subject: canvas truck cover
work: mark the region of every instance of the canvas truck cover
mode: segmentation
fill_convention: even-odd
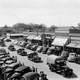
[[[64,59],[60,56],[53,55],[49,55],[47,58],[47,63],[50,64],[55,64],[56,61],[59,61]]]

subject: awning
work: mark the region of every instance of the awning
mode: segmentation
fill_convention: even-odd
[[[36,40],[41,40],[41,37],[39,36],[37,36],[33,39]]]
[[[68,43],[67,47],[78,48],[80,48],[80,43],[74,42],[76,43],[73,42],[69,44]]]
[[[23,36],[23,34],[10,34],[10,36]]]
[[[39,36],[31,35],[27,37],[27,39],[32,40],[32,39],[35,40],[41,40],[41,37]]]
[[[67,47],[71,47],[76,48],[78,44],[76,43],[71,43],[67,45]]]
[[[36,36],[34,35],[30,35],[26,38],[30,40],[35,39]]]
[[[61,37],[57,37],[53,40],[52,45],[59,46],[63,46],[67,43],[68,39],[68,38]]]
[[[77,46],[77,48],[80,48],[80,42]]]
[[[71,37],[71,40],[74,41],[80,41],[80,37]]]

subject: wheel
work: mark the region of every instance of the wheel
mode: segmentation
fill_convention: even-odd
[[[67,76],[65,72],[62,73],[62,74],[65,78]]]
[[[49,68],[52,72],[52,68],[50,67]]]
[[[50,66],[49,69],[53,72],[57,71],[54,69],[56,68],[54,68]]]

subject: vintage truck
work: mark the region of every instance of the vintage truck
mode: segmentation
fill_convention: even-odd
[[[50,55],[47,57],[47,63],[49,67],[49,69],[53,72],[55,72],[61,74],[65,77],[70,77],[72,75],[73,71],[73,69],[69,68],[67,65],[65,60],[63,60],[65,59],[60,56]]]

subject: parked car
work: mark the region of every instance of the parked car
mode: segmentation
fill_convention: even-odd
[[[17,51],[17,53],[19,53],[24,50],[26,49],[23,48],[19,48]]]
[[[78,54],[76,63],[80,64],[80,54],[79,56]]]
[[[24,43],[24,41],[21,41],[19,45],[22,47]]]
[[[40,78],[39,73],[35,72],[30,72],[25,74],[21,77],[21,79],[19,80],[39,80],[39,76]]]
[[[15,70],[16,69],[21,66],[23,65],[21,63],[17,63],[16,61],[16,63],[8,65],[8,68],[11,68]]]
[[[0,53],[0,60],[7,57],[10,57],[9,53]]]
[[[42,46],[39,46],[36,51],[40,53],[42,52],[43,48]]]
[[[12,80],[16,79],[20,80],[21,76],[22,76],[27,73],[30,72],[32,72],[31,68],[27,66],[22,66],[16,69],[15,70],[14,74],[9,78]]]
[[[61,48],[63,47],[57,47],[59,46],[55,47],[55,51],[54,54],[58,56],[60,56],[63,49]]]
[[[0,53],[5,53],[6,55],[6,50],[3,48],[1,48],[0,51]]]
[[[4,39],[4,41],[9,42],[11,42],[11,39]]]
[[[6,53],[0,53],[0,57],[7,55]]]
[[[49,67],[49,68],[52,72],[56,72],[63,75],[65,77],[71,77],[73,73],[73,69],[69,68],[66,63],[66,62],[61,56],[49,55],[47,59],[47,63]]]
[[[26,47],[28,43],[26,42],[24,42],[22,46],[22,47]]]
[[[69,56],[69,52],[64,50],[61,52],[61,55],[66,61]]]
[[[47,54],[48,48],[49,47],[43,47],[42,54]]]
[[[7,48],[11,51],[16,51],[16,50],[14,46],[15,45],[11,45]]]
[[[36,50],[38,46],[39,45],[33,45],[31,48],[32,51],[36,51]]]
[[[9,64],[9,65],[13,63],[16,63],[17,61],[17,60],[12,58],[8,58],[7,59],[6,58],[4,62],[5,64]]]
[[[6,57],[4,57],[0,59],[1,61],[5,61],[7,59],[11,57],[8,56]]]
[[[33,52],[29,54],[28,55],[28,59],[35,62],[41,62],[41,57],[39,57],[37,52]]]
[[[16,60],[15,60],[10,57],[7,57],[0,59],[0,62],[4,62],[2,63],[6,65],[2,65],[1,67],[7,67],[7,66],[16,62]]]
[[[54,49],[56,49],[54,47],[50,47],[47,52],[47,55],[49,55],[54,53]]]
[[[3,73],[5,74],[7,78],[11,77],[15,72],[15,69],[20,68],[18,67],[23,66],[19,63],[12,63],[14,64],[6,65],[5,69]]]
[[[4,61],[2,60],[0,60],[0,64],[1,68],[4,63]]]
[[[25,47],[28,49],[32,49],[30,48],[34,45],[32,44],[29,44]]]
[[[3,41],[1,42],[0,43],[1,48],[2,47],[6,47],[6,45],[4,41]]]
[[[9,55],[0,55],[0,59],[4,58],[9,57]]]
[[[20,45],[22,42],[23,41],[18,41],[17,44],[19,47]]]
[[[12,40],[13,44],[16,45],[18,44],[18,41],[16,40]]]
[[[24,48],[21,48],[17,50],[17,53],[22,56],[27,56],[27,53]]]
[[[77,56],[79,56],[75,53],[69,53],[69,56],[67,60],[70,62],[76,62],[77,60]]]

